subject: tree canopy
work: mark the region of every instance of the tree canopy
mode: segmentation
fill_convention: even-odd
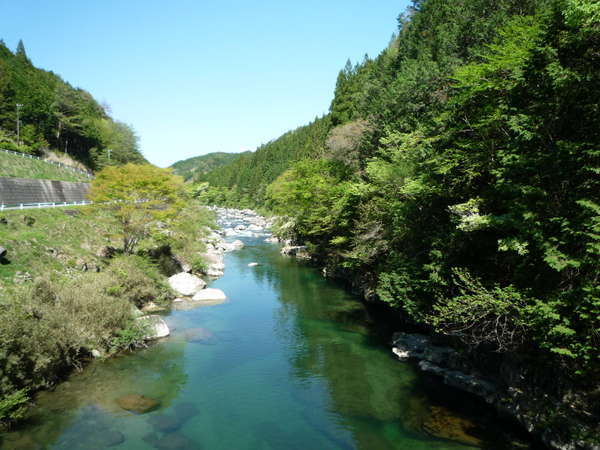
[[[129,163],[122,166],[109,166],[100,171],[92,182],[88,198],[95,203],[97,208],[103,208],[112,211],[119,226],[119,232],[122,236],[123,242],[123,252],[132,253],[139,241],[160,227],[159,221],[163,221],[174,217],[182,206],[183,182],[182,178],[173,175],[169,169],[161,169],[151,165],[137,165]]]

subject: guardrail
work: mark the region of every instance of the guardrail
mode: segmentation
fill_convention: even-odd
[[[39,160],[46,163],[53,164],[66,169],[85,175],[89,178],[93,178],[93,173],[80,169],[71,166],[55,161],[42,159],[42,158],[29,154],[3,149],[0,148],[0,152],[1,151],[5,153],[11,154],[25,158]]]
[[[62,202],[40,203],[30,203],[10,204],[8,205],[4,204],[0,204],[0,212],[7,210],[19,210],[37,208],[63,207],[66,206],[80,206],[92,204],[92,201],[80,201],[78,202]]]

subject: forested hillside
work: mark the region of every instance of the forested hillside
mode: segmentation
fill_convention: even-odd
[[[63,152],[80,161],[90,168],[97,169],[109,164],[122,164],[128,162],[144,162],[145,160],[139,151],[137,138],[133,130],[126,124],[113,120],[108,113],[108,107],[101,105],[85,90],[73,87],[54,73],[34,67],[27,55],[24,45],[20,42],[14,54],[0,40],[0,148],[30,153],[42,154],[44,149],[51,149]],[[20,122],[19,143],[17,137],[17,114]]]
[[[183,177],[185,181],[202,181],[204,175],[230,162],[240,156],[251,152],[236,153],[214,152],[203,155],[182,160],[175,163],[170,166],[173,170],[175,174]]]
[[[598,425],[598,402],[593,400],[600,373],[599,355],[600,307],[599,278],[600,234],[600,132],[600,3],[590,0],[417,0],[406,14],[400,16],[398,34],[377,58],[346,66],[339,74],[330,114],[292,132],[207,175],[211,185],[229,188],[226,193],[213,189],[204,194],[208,200],[227,200],[262,206],[288,218],[288,237],[306,245],[317,262],[331,274],[351,281],[369,297],[389,303],[406,321],[460,342],[491,370],[509,377],[507,367],[518,367],[524,384],[544,398],[567,399],[576,406],[552,406],[544,420],[551,426],[564,427],[565,434],[575,433],[565,417],[577,413],[581,421]]]
[[[264,199],[267,185],[274,180],[295,161],[315,156],[319,152],[331,126],[329,116],[317,118],[310,124],[289,132],[277,139],[261,146],[254,153],[245,153],[234,159],[229,163],[210,172],[203,177],[201,181],[208,181],[213,189],[210,189],[206,198],[212,201],[224,201],[228,204],[232,202],[241,206],[249,206],[261,204]]]

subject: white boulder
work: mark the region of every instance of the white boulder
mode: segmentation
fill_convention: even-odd
[[[175,275],[171,276],[168,280],[170,286],[174,290],[179,294],[185,296],[193,296],[197,292],[205,287],[206,283],[200,278],[194,275],[182,272]]]
[[[223,248],[225,252],[230,252],[239,250],[243,248],[244,247],[244,243],[240,240],[235,240],[234,242],[230,243],[224,243],[220,246]]]
[[[158,315],[149,315],[135,319],[140,322],[147,327],[146,334],[144,338],[150,340],[162,338],[168,336],[170,332],[169,328],[165,321]]]
[[[219,289],[213,288],[206,288],[196,293],[192,299],[193,301],[216,302],[220,302],[225,301],[227,297],[223,291]]]

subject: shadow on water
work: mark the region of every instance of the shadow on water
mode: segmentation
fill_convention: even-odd
[[[375,320],[365,306],[338,286],[321,278],[316,270],[279,255],[278,247],[247,238],[244,250],[226,256],[226,276],[212,284],[228,293],[229,300],[221,305],[178,310],[165,317],[173,333],[169,339],[141,352],[94,363],[52,391],[37,395],[37,406],[25,427],[3,436],[2,449],[36,448],[197,449],[350,449],[373,450],[422,449],[515,448],[508,428],[485,407],[464,394],[447,389],[436,380],[417,372],[412,365],[397,361],[386,346],[390,331]],[[116,400],[130,394],[142,395],[156,401],[158,405],[143,414],[122,410]],[[249,262],[259,262],[260,266],[248,267]]]

